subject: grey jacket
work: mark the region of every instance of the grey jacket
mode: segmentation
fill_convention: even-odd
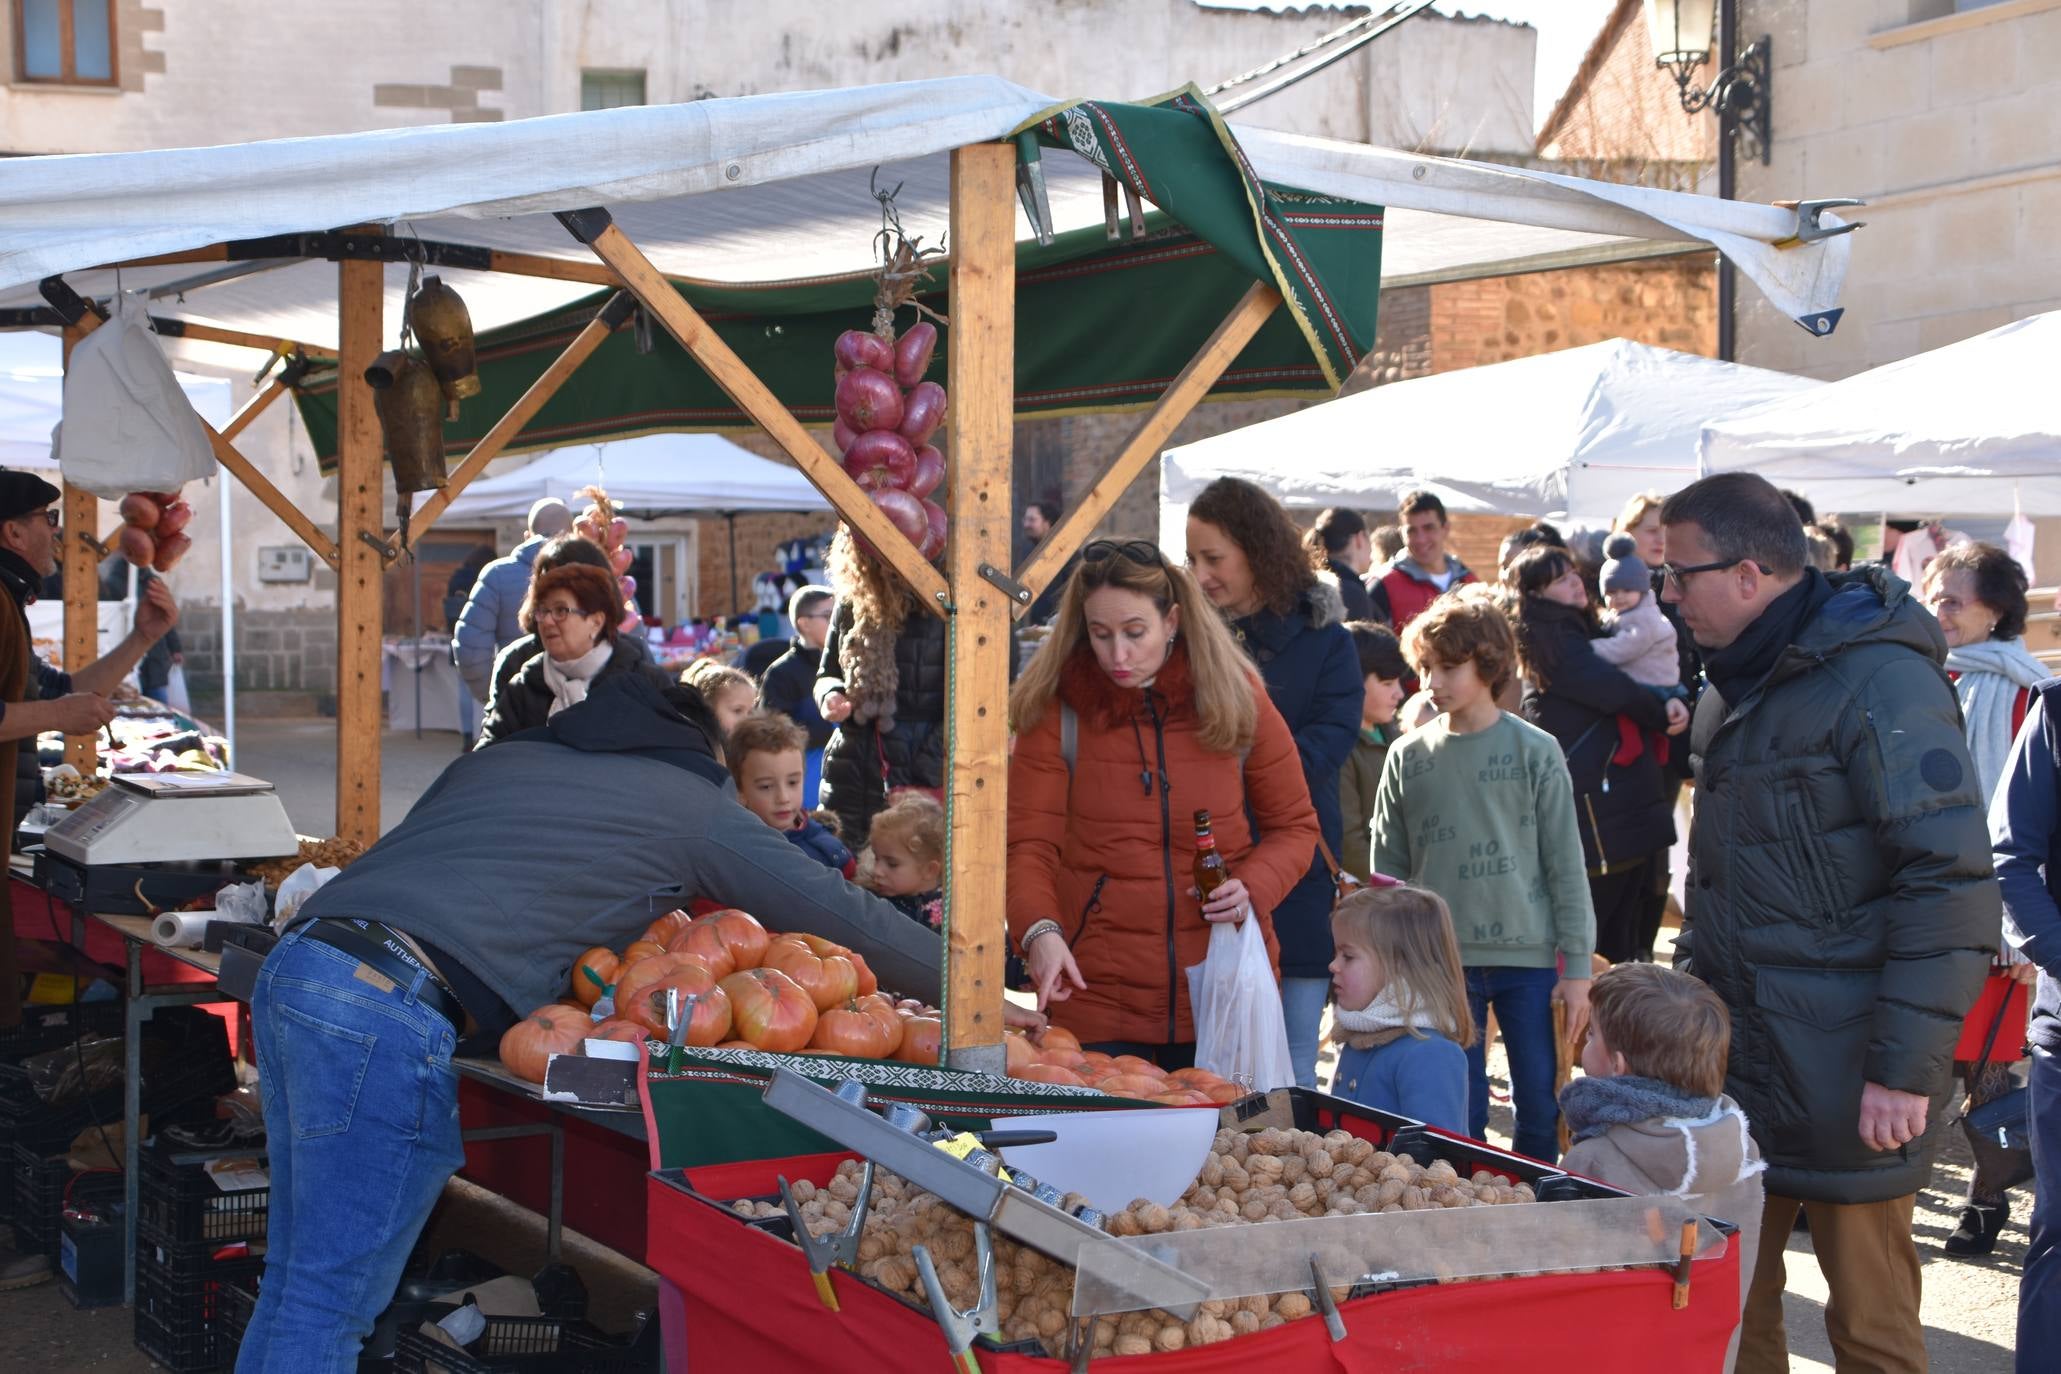
[[[530,535],[507,556],[493,561],[483,568],[457,620],[453,634],[453,654],[462,677],[477,700],[484,703],[490,695],[494,662],[498,649],[524,634],[517,616],[531,581],[532,563],[546,540]]]
[[[2000,909],[1981,797],[1966,748],[1956,699],[1942,668],[1944,637],[1902,581],[1880,568],[1831,578],[1834,589],[1760,682],[1729,708],[1707,690],[1696,721],[1698,779],[1684,930],[1676,963],[1709,983],[1730,1009],[1733,1032],[1726,1090],[1746,1110],[1769,1167],[1767,1191],[1781,1196],[1846,1204],[1901,1198],[1924,1184],[1945,1123],[1952,1053],[1963,1017],[1980,989],[1999,937]],[[1857,1134],[1863,1082],[1927,1096],[1932,1102],[1926,1135],[1891,1153],[1870,1150]]]
[[[449,954],[521,1015],[566,993],[575,959],[593,945],[621,948],[656,917],[701,896],[757,914],[771,929],[817,934],[864,953],[884,988],[935,1003],[940,994],[940,936],[823,866],[740,806],[702,726],[675,711],[646,677],[628,674],[595,685],[587,700],[503,745],[461,756],[430,786],[399,826],[302,906],[301,916],[378,919]]]

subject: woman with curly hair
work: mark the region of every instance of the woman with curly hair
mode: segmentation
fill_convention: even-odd
[[[1939,622],[1948,650],[1945,665],[1961,704],[1969,753],[1983,797],[1992,798],[2001,784],[2013,744],[2029,707],[2032,688],[2050,674],[2027,648],[2028,581],[2024,570],[2008,552],[1994,545],[1977,542],[1954,545],[1935,557],[1923,572],[1921,598]],[[2028,989],[2037,969],[2006,943],[2001,946],[1987,986],[1966,1019],[1955,1055],[1955,1072],[1967,1085],[1967,1109],[1973,1110],[2013,1087],[2009,1064],[2023,1057]],[[1946,1253],[1963,1256],[1990,1254],[2009,1213],[2008,1197],[1978,1157],[1957,1229],[1942,1242]]]
[[[1227,619],[1237,639],[1256,662],[1272,699],[1294,737],[1319,825],[1321,848],[1313,848],[1303,877],[1272,912],[1280,944],[1283,1004],[1291,1055],[1300,1085],[1313,1088],[1320,1027],[1331,986],[1329,967],[1334,954],[1329,916],[1336,895],[1332,877],[1342,838],[1340,777],[1357,741],[1365,689],[1337,587],[1319,575],[1320,560],[1312,555],[1286,511],[1268,493],[1242,480],[1222,477],[1205,488],[1190,507],[1187,525],[1187,557],[1203,593]]]
[[[1053,629],[1010,696],[1010,723],[1017,736],[1009,770],[1008,924],[1044,1008],[1091,1049],[1141,1055],[1170,1070],[1193,1064],[1196,1037],[1185,970],[1205,958],[1212,923],[1255,920],[1273,952],[1271,913],[1306,871],[1318,831],[1294,741],[1251,664],[1186,570],[1170,564],[1150,542],[1089,543],[1060,597]],[[1231,877],[1204,900],[1191,882],[1197,845],[1191,818],[1204,809]]]
[[[947,641],[945,620],[924,610],[894,571],[860,546],[848,526],[839,525],[825,562],[838,601],[814,680],[814,696],[824,720],[837,727],[824,751],[820,803],[837,817],[840,836],[855,852],[866,847],[872,818],[887,806],[892,791],[907,787],[937,793],[944,785],[945,716],[947,701]]]

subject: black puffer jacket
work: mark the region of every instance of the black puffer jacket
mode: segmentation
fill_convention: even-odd
[[[546,725],[553,697],[543,672],[545,659],[540,645],[525,659],[512,659],[512,652],[526,640],[534,642],[534,635],[510,643],[497,658],[490,696],[484,712],[475,749],[483,749],[520,732]],[[673,684],[673,679],[651,662],[648,648],[631,637],[620,637],[610,658],[593,681],[598,682],[623,674],[639,674],[662,688]]]
[[[1528,680],[1524,685],[1520,714],[1554,736],[1561,745],[1572,781],[1586,865],[1593,876],[1634,864],[1674,844],[1675,828],[1663,791],[1661,767],[1652,737],[1666,730],[1666,710],[1658,695],[1594,654],[1588,620],[1574,608],[1536,596],[1525,597],[1517,626],[1528,658],[1548,680],[1545,692]],[[1612,762],[1621,745],[1618,716],[1623,715],[1645,736],[1637,757],[1625,765]]]
[[[947,668],[946,626],[942,618],[916,608],[910,612],[893,646],[898,677],[892,728],[885,730],[849,719],[838,726],[825,749],[820,804],[838,817],[840,835],[855,851],[865,846],[872,817],[885,807],[888,790],[903,787],[938,788],[943,786]],[[844,689],[846,673],[842,645],[852,626],[850,607],[839,603],[824,647],[814,686],[818,705],[827,691]]]
[[[1878,569],[1830,578],[1832,590],[1760,680],[1727,709],[1710,687],[1697,715],[1698,789],[1687,896],[1687,927],[1676,962],[1711,985],[1732,1012],[1732,1041],[1726,1090],[1744,1107],[1769,1165],[1767,1190],[1788,1197],[1848,1204],[1900,1198],[1923,1186],[1945,1124],[1952,1054],[1964,1016],[1983,983],[1999,936],[2000,908],[1982,799],[1967,752],[1956,698],[1941,667],[1946,648],[1939,627],[1892,574]],[[1895,1152],[1873,1152],[1858,1137],[1858,1108],[1864,1081],[1932,1099],[1926,1135]]]

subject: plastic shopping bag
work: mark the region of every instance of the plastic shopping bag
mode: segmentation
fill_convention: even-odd
[[[1295,1084],[1279,991],[1269,962],[1259,920],[1249,918],[1235,925],[1227,922],[1214,925],[1204,962],[1186,969],[1196,1034],[1196,1065],[1259,1092]]]
[[[142,293],[122,293],[115,298],[109,320],[77,345],[67,365],[63,391],[63,419],[55,446],[64,480],[111,501],[133,491],[174,492],[186,483],[210,477],[216,469],[212,448],[202,423],[160,349]]]
[[[339,873],[341,869],[319,867],[311,863],[304,863],[280,883],[274,899],[274,927],[281,930],[286,928],[303,902]]]
[[[190,713],[192,709],[189,690],[182,665],[174,663],[170,668],[164,689],[165,695],[165,704],[175,710]]]

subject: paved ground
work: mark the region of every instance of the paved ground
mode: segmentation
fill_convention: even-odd
[[[325,836],[334,834],[336,735],[334,720],[256,719],[238,722],[238,770],[274,782],[297,830],[304,835]],[[390,829],[404,816],[414,800],[459,753],[460,739],[455,733],[425,731],[418,740],[413,731],[384,731],[381,743],[381,830]]]

